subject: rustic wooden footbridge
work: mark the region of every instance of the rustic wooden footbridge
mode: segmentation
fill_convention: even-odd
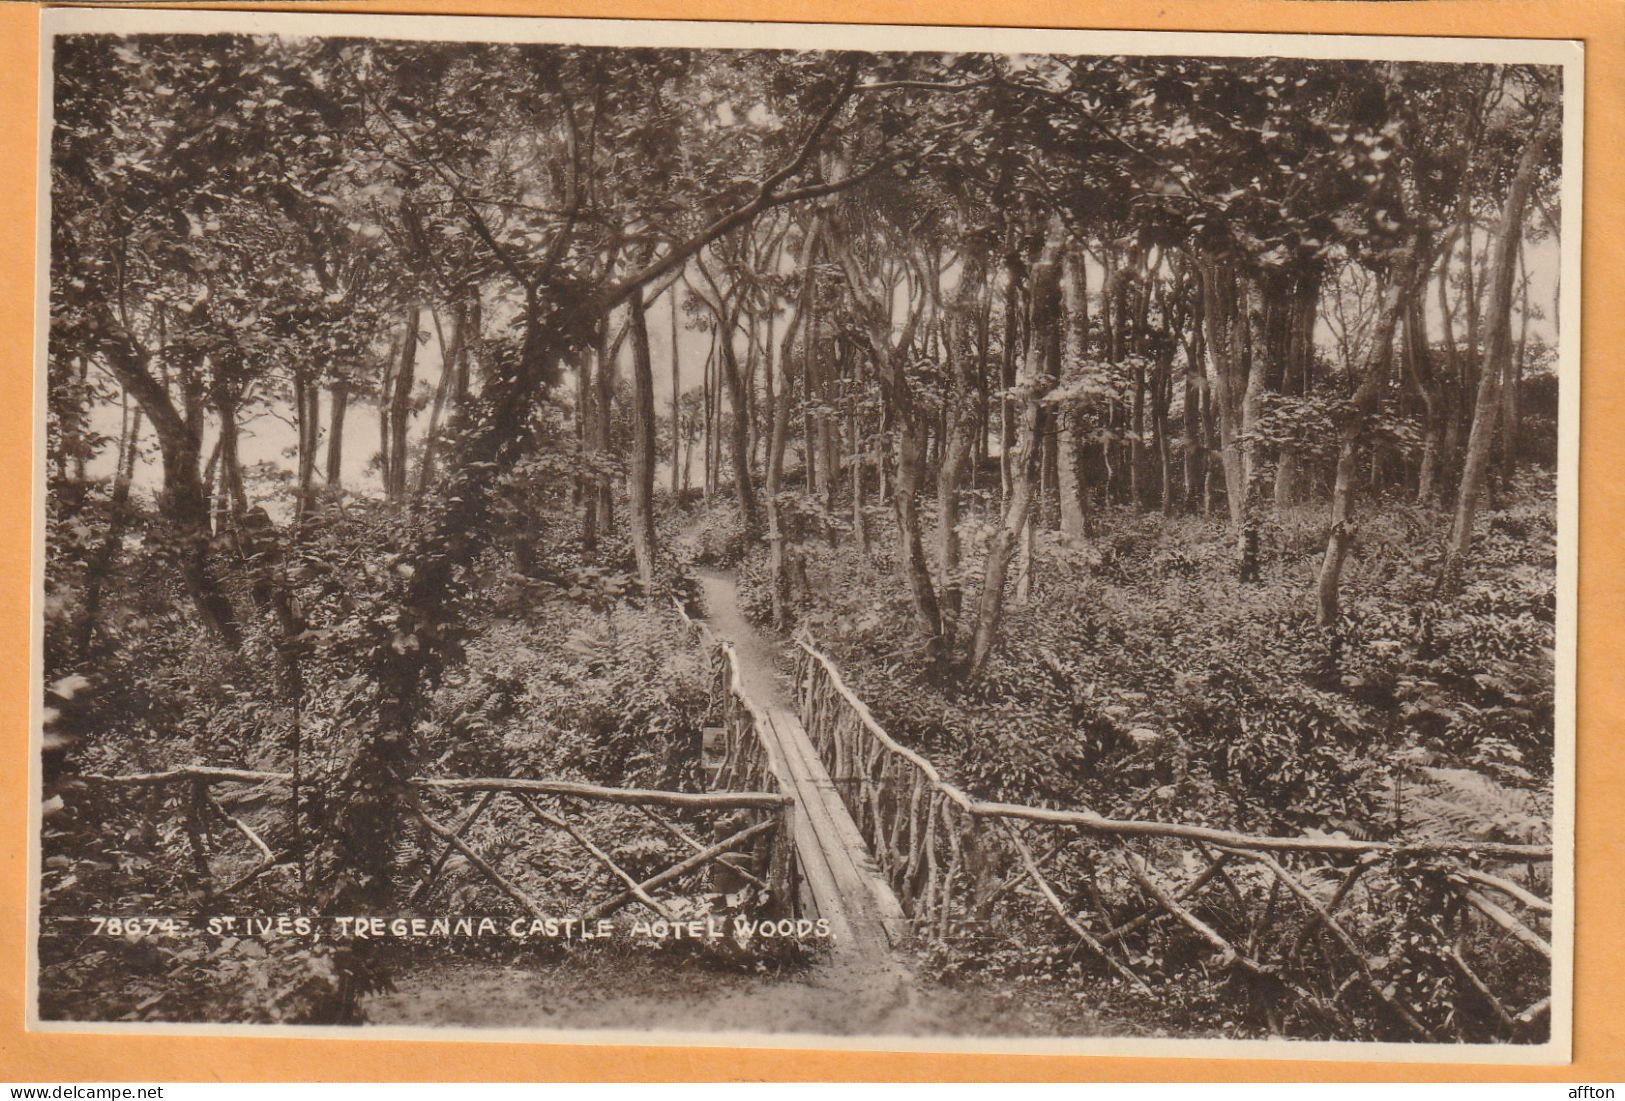
[[[495,886],[522,917],[539,922],[571,915],[593,921],[632,907],[649,919],[683,923],[705,912],[695,899],[722,899],[740,915],[826,919],[835,954],[879,959],[910,941],[952,945],[976,958],[1001,948],[1053,945],[1071,959],[1090,956],[1112,980],[1152,998],[1178,943],[1199,945],[1203,972],[1230,980],[1282,1033],[1414,1040],[1538,1041],[1552,1025],[1551,965],[1554,955],[1551,846],[1432,838],[1405,842],[1330,836],[1249,835],[1178,822],[1111,819],[1086,811],[977,801],[944,779],[930,761],[893,740],[810,639],[795,644],[791,693],[781,689],[768,646],[735,614],[728,619],[734,638],[677,608],[710,665],[712,685],[706,792],[620,789],[543,779],[420,777],[406,784],[404,811],[417,828],[411,905],[440,913],[469,902],[480,880]],[[174,791],[194,880],[215,904],[292,865],[291,853],[270,841],[271,827],[244,810],[294,786],[288,773],[197,766],[144,774],[79,777],[83,787]],[[593,831],[650,838],[649,844],[613,847]],[[1440,989],[1454,992],[1449,1014],[1438,1013]]]

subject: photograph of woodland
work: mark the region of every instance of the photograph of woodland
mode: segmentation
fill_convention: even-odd
[[[909,51],[751,49],[573,45],[345,38],[271,21],[254,33],[59,33],[51,39],[45,563],[37,959],[39,1020],[881,1036],[1266,1039],[1538,1046],[1554,1038],[1554,955],[1567,915],[1552,886],[1559,726],[1559,346],[1564,68],[1551,64],[1158,55]]]

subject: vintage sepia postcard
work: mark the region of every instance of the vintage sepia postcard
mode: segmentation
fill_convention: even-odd
[[[71,9],[42,13],[30,1029],[67,1031],[1546,1063],[1568,1061],[1571,1033],[1582,44],[1566,41]]]

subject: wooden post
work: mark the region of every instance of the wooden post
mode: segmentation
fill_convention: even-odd
[[[188,787],[188,802],[185,818],[185,829],[189,842],[196,873],[205,891],[212,891],[212,874],[207,857],[207,845],[203,815],[208,800],[208,784],[202,780],[194,780]]]
[[[793,809],[787,805],[774,812],[777,822],[772,838],[768,868],[769,911],[775,915],[798,916],[795,853],[791,815]]]
[[[974,817],[966,814],[961,828],[968,896],[965,911],[967,920],[981,925],[987,923],[991,915],[993,898],[991,893],[993,866]]]

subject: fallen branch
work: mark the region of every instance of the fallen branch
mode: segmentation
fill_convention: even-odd
[[[976,815],[1031,821],[1054,826],[1070,826],[1115,837],[1148,836],[1175,838],[1235,850],[1249,850],[1360,855],[1367,853],[1415,854],[1468,853],[1526,862],[1551,860],[1552,853],[1550,846],[1516,845],[1495,842],[1451,841],[1404,844],[1336,838],[1281,837],[1240,834],[1214,828],[1150,821],[1108,819],[1092,812],[1064,811],[1018,805],[975,802],[969,809]]]
[[[1160,909],[1153,908],[1112,928],[1101,938],[1104,943],[1111,944],[1117,942],[1130,933],[1161,916],[1165,916]],[[1227,856],[1222,854],[1210,862],[1208,866],[1194,879],[1172,894],[1173,899],[1182,902],[1207,885],[1220,870]]]
[[[704,851],[704,845],[685,831],[656,814],[645,805],[640,804],[636,807],[640,812],[669,834],[696,853]],[[715,861],[747,881],[762,889],[768,889],[768,884],[748,870],[729,860],[724,855]]]
[[[220,815],[226,819],[236,828],[260,851],[263,860],[274,860],[273,854],[271,849],[257,833],[239,818],[230,814],[212,794],[206,794],[207,801]]]
[[[1516,1021],[1522,1025],[1529,1025],[1550,1012],[1551,1000],[1549,996],[1539,1000],[1517,1016]]]
[[[412,786],[450,792],[521,792],[624,803],[712,809],[769,809],[791,804],[790,796],[764,792],[687,793],[644,789],[607,788],[576,782],[493,777],[475,778],[416,777],[408,781]],[[120,775],[83,774],[65,781],[107,785],[144,786],[191,781],[207,784],[223,782],[247,782],[252,783],[291,782],[291,773],[267,772],[205,766],[184,766],[160,772]]]
[[[1552,903],[1535,895],[1514,882],[1507,879],[1467,867],[1451,868],[1451,876],[1458,879],[1472,882],[1499,892],[1508,896],[1531,910],[1548,915],[1553,913]]]
[[[1507,1011],[1504,1005],[1468,964],[1455,947],[1448,947],[1445,952],[1446,956],[1473,988],[1490,1006],[1499,1021],[1510,1032],[1516,1032],[1518,1025]]]
[[[115,776],[96,774],[85,774],[68,779],[91,783],[139,786],[187,781],[268,783],[273,782],[291,782],[291,773],[271,772],[189,765],[153,773],[140,773]]]
[[[1241,963],[1249,969],[1265,973],[1267,969],[1252,960],[1221,935],[1183,906],[1159,884],[1154,881],[1138,855],[1119,842],[1118,851],[1130,874],[1152,897],[1158,904],[1209,943],[1221,956],[1224,966]]]
[[[282,852],[265,858],[258,864],[229,885],[213,894],[212,898],[219,899],[232,894],[267,871],[284,861],[292,854],[286,850]]]
[[[1028,877],[1024,869],[1018,869],[987,891],[982,900],[984,905],[990,905],[1014,890],[1018,889],[1021,881]],[[1069,839],[1064,838],[1049,849],[1045,854],[1036,858],[1036,863],[1040,869],[1065,848]]]
[[[1343,1015],[1309,991],[1288,980],[1275,969],[1267,966],[1239,951],[1223,937],[1172,898],[1166,890],[1154,881],[1148,870],[1140,866],[1138,857],[1119,840],[1118,851],[1133,877],[1167,910],[1217,949],[1225,966],[1238,966],[1254,975],[1278,984],[1298,999],[1327,1018],[1346,1026]]]
[[[1351,889],[1364,872],[1378,862],[1376,858],[1369,856],[1362,858],[1353,865],[1340,883],[1327,903],[1326,910],[1328,914],[1334,914]],[[1301,949],[1311,927],[1306,925],[1296,937],[1288,955],[1295,957]]]

